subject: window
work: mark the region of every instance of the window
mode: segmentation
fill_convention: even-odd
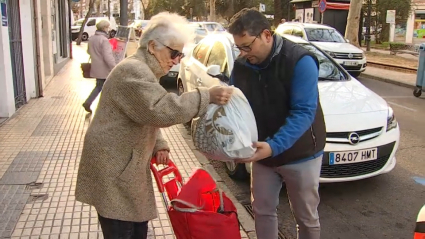
[[[96,19],[92,19],[88,21],[87,26],[95,26],[96,24]]]
[[[317,58],[319,62],[319,80],[340,81],[344,80],[348,80],[349,78],[345,76],[345,75],[335,63],[331,60],[324,54],[314,46],[309,44],[303,44],[302,46],[314,54]]]
[[[302,29],[298,27],[294,27],[292,33],[292,35],[303,38],[304,36]]]
[[[226,52],[224,47],[222,43],[218,42],[215,42],[215,43],[213,46],[207,62],[207,66],[216,65],[223,67],[226,59]],[[221,70],[223,70],[222,68]]]
[[[204,64],[209,48],[209,45],[206,43],[202,43],[195,47],[194,51],[192,56],[196,59],[202,64]]]
[[[344,43],[346,42],[344,38],[337,30],[330,28],[305,28],[306,33],[309,41],[328,42],[333,42]]]

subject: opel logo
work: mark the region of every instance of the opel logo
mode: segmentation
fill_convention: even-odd
[[[359,143],[360,141],[360,136],[355,132],[353,132],[349,134],[348,139],[348,140],[351,145],[355,145]]]
[[[353,58],[353,54],[351,53],[349,53],[348,56],[348,58],[352,59]]]

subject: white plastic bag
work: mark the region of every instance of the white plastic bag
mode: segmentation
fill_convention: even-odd
[[[192,137],[196,148],[208,158],[220,161],[230,161],[241,158],[250,158],[256,151],[251,145],[258,140],[258,136],[256,123],[254,115],[248,101],[242,92],[238,88],[234,88],[233,94],[228,104],[222,106],[211,104],[208,106],[207,113],[200,117],[196,123],[194,120],[192,127]]]

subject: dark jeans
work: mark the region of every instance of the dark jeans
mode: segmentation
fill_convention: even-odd
[[[84,103],[85,104],[89,106],[90,106],[99,94],[101,91],[103,87],[105,80],[106,79],[96,79],[96,84],[95,88],[94,88],[89,96]]]
[[[99,222],[100,222],[104,238],[105,239],[147,239],[148,227],[148,222],[134,222],[122,221],[113,219],[105,218],[98,214]]]

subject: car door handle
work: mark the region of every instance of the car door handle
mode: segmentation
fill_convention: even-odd
[[[190,68],[187,66],[183,68],[186,70],[187,72]]]
[[[198,82],[196,83],[202,84],[202,80],[199,78],[198,77],[196,81]]]

